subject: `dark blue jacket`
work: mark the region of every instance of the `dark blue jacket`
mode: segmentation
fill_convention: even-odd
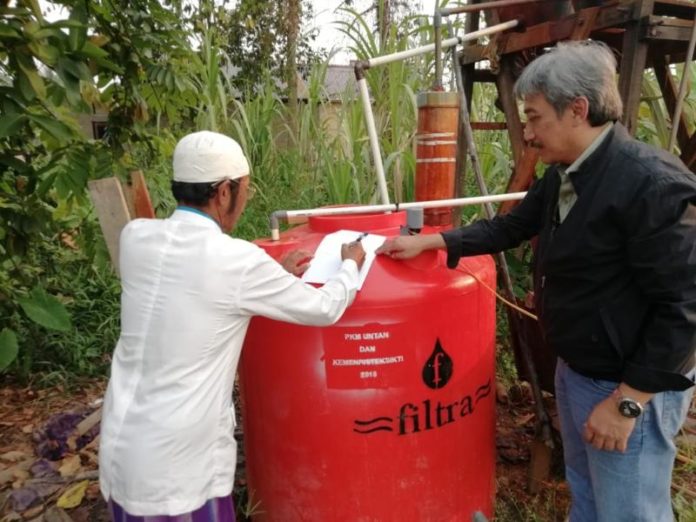
[[[694,368],[696,347],[696,177],[674,156],[631,138],[622,125],[616,123],[605,140],[571,177],[578,199],[563,222],[559,225],[557,204],[560,181],[556,166],[549,167],[544,176],[533,184],[524,200],[509,214],[443,233],[448,251],[448,265],[453,268],[461,256],[503,251],[535,236],[539,238],[534,263],[536,309],[548,344],[571,368],[588,377],[621,381],[644,392],[686,389],[694,384],[686,375]]]

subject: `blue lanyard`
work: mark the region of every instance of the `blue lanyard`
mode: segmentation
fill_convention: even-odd
[[[200,215],[209,219],[219,226],[218,224],[211,216],[204,212],[196,208],[181,205],[176,207],[178,211],[179,210],[190,212]]]

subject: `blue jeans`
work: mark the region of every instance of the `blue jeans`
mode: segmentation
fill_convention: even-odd
[[[559,359],[555,377],[556,397],[563,441],[566,476],[572,496],[570,522],[670,522],[674,520],[670,496],[671,478],[676,449],[673,439],[684,421],[693,393],[693,387],[683,392],[663,392],[655,395],[647,405],[643,414],[638,418],[625,453],[597,450],[582,440],[583,426],[595,405],[610,395],[619,383],[584,377],[575,372]]]

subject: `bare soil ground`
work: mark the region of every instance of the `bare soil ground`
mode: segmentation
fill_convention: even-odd
[[[0,387],[0,522],[27,520],[54,522],[99,522],[108,520],[106,506],[99,493],[97,473],[98,436],[92,439],[93,431],[80,440],[74,433],[74,423],[96,409],[104,393],[106,382],[102,380],[84,381],[68,390],[58,387],[39,389],[11,384]],[[553,454],[551,476],[540,485],[538,494],[529,493],[530,445],[534,437],[535,420],[529,391],[525,385],[514,385],[508,388],[499,386],[498,401],[497,445],[498,449],[496,521],[564,521],[569,505],[569,492],[562,478],[562,463],[559,447]],[[692,406],[690,417],[680,438],[680,450],[673,483],[679,522],[696,522],[696,468],[696,406]],[[236,492],[240,520],[244,520],[244,459],[241,455]],[[50,438],[62,429],[68,435],[66,445]],[[546,406],[553,413],[553,400],[549,396]],[[56,416],[73,413],[58,418],[64,423],[56,428]],[[57,460],[41,459],[47,455]],[[46,426],[52,418],[54,426]]]

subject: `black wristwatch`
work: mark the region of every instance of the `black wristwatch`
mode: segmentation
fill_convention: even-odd
[[[618,410],[621,415],[627,418],[637,418],[643,413],[644,409],[643,405],[637,401],[628,397],[622,396],[618,396]]]

